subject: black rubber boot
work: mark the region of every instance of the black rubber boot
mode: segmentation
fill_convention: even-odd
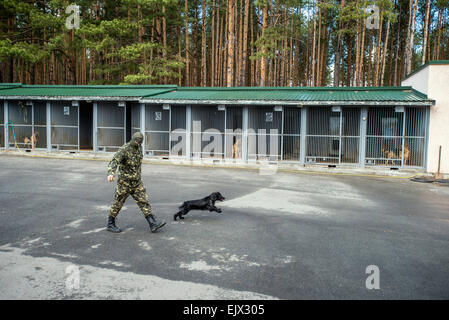
[[[107,230],[111,232],[117,233],[121,232],[121,229],[116,226],[115,223],[115,217],[109,216],[108,219]]]
[[[146,218],[147,222],[148,221],[150,228],[151,232],[155,232],[156,231],[165,225],[167,223],[163,220],[161,221],[157,221],[155,216],[152,214],[148,215]]]

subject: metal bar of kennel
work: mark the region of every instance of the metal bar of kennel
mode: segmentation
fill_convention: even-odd
[[[224,145],[223,156],[223,160],[226,160],[226,156],[227,136],[226,132],[227,124],[227,109],[225,105],[224,107],[224,133],[223,131],[224,139]],[[218,109],[218,106],[217,107]]]
[[[359,154],[359,165],[363,167],[365,166],[366,156],[366,144],[367,128],[368,110],[366,106],[365,106],[361,108],[360,117],[360,123],[359,127],[360,127]]]
[[[168,133],[168,155],[170,159],[171,153],[171,125],[172,113],[172,109],[170,105],[169,106],[169,121],[168,126],[169,124]]]
[[[141,103],[140,106],[140,131],[143,135],[144,136],[144,140],[142,144],[142,151],[144,156],[146,153],[146,148],[145,129],[146,129],[145,126],[146,126],[145,121],[145,111],[146,105],[143,103]]]
[[[342,147],[342,118],[343,120],[342,113],[342,109],[341,106],[339,110],[340,115],[339,122],[339,158],[338,163],[341,164],[341,160],[342,154],[341,155]]]
[[[307,127],[307,117],[308,107],[303,106],[301,109],[301,113],[300,134],[300,152],[299,159],[301,164],[303,165],[305,164],[306,152],[306,137],[307,131],[306,133]]]
[[[282,111],[281,118],[281,122],[282,120],[281,127],[281,140],[280,157],[280,161],[284,160],[283,159],[283,149],[284,131],[284,107],[282,107],[281,113]],[[271,154],[271,149],[270,152]]]
[[[52,102],[48,101],[46,103],[46,122],[47,148],[47,152],[51,152],[52,150],[52,138],[51,131],[52,133],[51,126],[51,103]]]
[[[123,132],[123,144],[127,143],[126,142],[126,125],[127,117],[126,119],[127,109],[127,105],[125,101],[124,104],[125,102],[124,109],[124,115]]]
[[[93,144],[93,151],[94,153],[98,152],[98,106],[97,102],[94,102],[93,105],[93,130],[92,134]]]
[[[401,157],[401,167],[404,167],[404,149],[406,129],[406,114],[405,109],[404,107],[403,114],[403,121],[402,136],[402,140]]]
[[[426,108],[425,117],[425,131],[424,154],[424,158],[423,167],[426,168],[427,168],[428,160],[428,151],[429,133],[430,115],[430,108]]]
[[[80,149],[80,105],[78,102],[77,109],[77,116],[78,120],[77,127],[77,131],[78,147],[78,152]]]
[[[8,101],[5,100],[4,103],[4,129],[5,149],[9,149],[9,131],[8,127],[9,119],[9,109]]]
[[[242,115],[242,160],[245,162],[249,161],[248,160],[248,131],[249,111],[248,106],[243,106]]]
[[[186,142],[185,147],[186,145],[185,155],[187,159],[191,159],[192,156],[191,151],[191,124],[192,114],[191,109],[191,105],[186,105],[186,131],[185,136]]]
[[[31,146],[34,151],[35,142],[34,139],[34,101],[31,102],[32,112],[32,133],[30,141],[31,139]]]

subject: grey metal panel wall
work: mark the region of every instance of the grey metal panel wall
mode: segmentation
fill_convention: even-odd
[[[151,156],[169,156],[169,139],[170,117],[170,110],[164,110],[162,105],[146,105],[145,112],[145,148],[147,153]]]
[[[191,107],[192,111],[192,154],[194,157],[217,158],[223,158],[225,150],[224,148],[225,116],[225,110],[218,110],[218,106],[208,106],[196,105]]]
[[[361,109],[357,107],[356,108],[350,107],[343,107],[341,113],[342,118],[341,125],[342,123],[341,134],[341,142],[340,159],[341,163],[359,163],[360,133],[360,117]]]
[[[32,106],[27,104],[23,101],[10,101],[8,104],[8,112],[9,122],[11,123],[8,127],[9,144],[12,145],[16,142],[19,147],[27,147],[31,148],[33,146],[30,144],[25,142],[26,139],[30,139],[33,133],[32,124]]]
[[[282,160],[293,161],[300,161],[301,132],[301,109],[296,107],[284,107],[284,118],[283,135],[282,139],[283,139],[282,147],[283,151],[282,156]]]
[[[32,106],[30,105],[26,105],[24,102],[20,101],[10,101],[9,104],[9,121],[14,123],[12,124],[17,125],[32,125]]]
[[[46,118],[46,102],[34,102],[33,108],[34,110],[33,123],[34,121],[34,133],[36,141],[36,148],[47,148],[47,141]]]
[[[99,150],[110,151],[115,151],[125,143],[125,107],[118,106],[118,102],[111,102],[99,101],[97,104],[97,145]]]
[[[70,101],[55,101],[51,103],[51,117],[52,137],[51,135],[52,146],[57,146],[61,150],[79,150],[79,145],[78,133],[79,129],[79,117],[78,113],[79,111],[77,106],[72,106]]]
[[[186,122],[186,106],[180,105],[171,105],[171,117],[170,149],[170,156],[186,156],[187,152],[187,145]]]
[[[131,108],[131,134],[133,134],[136,132],[140,131],[140,104],[138,103],[129,103],[128,106],[129,107]]]
[[[120,107],[117,102],[112,102],[99,101],[97,104],[97,123],[98,127],[117,127],[122,128],[124,127],[125,107]]]
[[[71,126],[78,127],[78,106],[72,106],[70,101],[55,101],[51,103],[51,112],[52,126]],[[64,107],[68,108],[68,114],[64,112]]]
[[[243,107],[233,106],[226,106],[226,122],[225,145],[225,157],[228,159],[242,159],[243,157],[242,131],[243,123]]]
[[[278,111],[274,111],[274,106],[249,106],[248,125],[248,160],[265,159],[276,160],[280,159],[282,124],[282,112]]]
[[[5,143],[4,138],[5,140],[4,134],[5,126],[4,128],[5,123],[4,118],[4,107],[3,102],[0,102],[1,103],[0,106],[0,148],[4,148],[5,147]]]

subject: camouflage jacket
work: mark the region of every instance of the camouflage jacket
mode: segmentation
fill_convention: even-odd
[[[129,141],[119,149],[114,155],[108,166],[108,175],[115,175],[118,166],[118,176],[120,180],[128,180],[137,181],[141,179],[141,167],[143,155],[142,148],[141,146],[137,147],[133,146]]]

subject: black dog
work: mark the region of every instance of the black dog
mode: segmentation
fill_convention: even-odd
[[[219,192],[215,192],[210,195],[204,198],[196,200],[192,200],[184,202],[179,208],[182,209],[174,215],[174,220],[176,221],[178,216],[180,219],[184,219],[183,216],[187,214],[191,210],[204,210],[215,211],[221,214],[222,210],[216,207],[215,204],[216,201],[223,201],[226,199]]]

